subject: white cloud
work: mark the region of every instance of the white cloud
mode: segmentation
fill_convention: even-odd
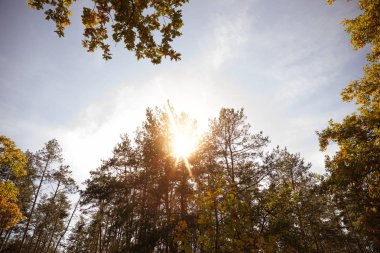
[[[216,115],[221,106],[232,101],[228,99],[230,87],[217,70],[230,59],[239,54],[240,46],[245,40],[245,24],[249,24],[243,15],[231,23],[227,18],[219,17],[218,22],[214,23],[210,33],[214,35],[212,41],[207,34],[208,43],[202,46],[205,53],[195,57],[191,61],[181,62],[181,67],[167,68],[136,80],[130,80],[117,86],[108,93],[101,96],[78,113],[77,119],[63,127],[50,129],[61,143],[67,163],[71,164],[76,178],[82,181],[88,177],[89,170],[94,169],[100,165],[100,159],[106,159],[110,157],[113,148],[119,140],[120,135],[127,132],[132,135],[134,131],[144,119],[146,107],[163,106],[168,98],[178,113],[184,111],[197,120],[201,131],[207,130],[208,118]],[[198,63],[208,59],[202,64]]]
[[[226,20],[220,17],[216,19],[215,23],[218,24],[216,28],[212,34],[215,39],[213,42],[216,44],[210,52],[209,60],[212,65],[214,69],[217,69],[228,60],[238,57],[239,48],[243,43],[247,41],[245,36],[248,29],[248,25],[249,23],[247,18],[246,13],[242,13],[233,20]]]
[[[353,58],[345,50],[350,46],[342,46],[342,39],[336,31],[341,28],[339,23],[330,27],[322,24],[336,22],[321,15],[320,10],[310,18],[306,18],[312,13],[303,13],[302,9],[309,5],[305,3],[292,10],[298,13],[299,17],[294,18],[289,14],[270,11],[279,4],[272,0],[268,6],[266,1],[225,0],[220,2],[204,13],[208,14],[205,33],[196,35],[200,43],[196,49],[191,52],[192,57],[175,64],[164,64],[158,67],[149,65],[140,78],[123,82],[110,84],[111,90],[105,94],[101,94],[84,108],[80,108],[76,119],[62,126],[42,126],[38,123],[17,119],[10,120],[6,130],[12,136],[22,136],[17,139],[29,139],[24,146],[34,148],[27,144],[40,144],[55,136],[62,145],[67,163],[71,165],[77,178],[81,181],[88,177],[88,172],[100,165],[100,159],[106,159],[111,155],[112,149],[119,140],[119,135],[127,132],[131,134],[144,119],[146,106],[162,106],[168,98],[177,110],[186,112],[199,121],[201,130],[207,129],[207,118],[216,116],[221,107],[244,107],[249,121],[254,127],[254,131],[262,130],[271,138],[274,145],[287,146],[291,152],[300,152],[305,158],[320,167],[323,163],[323,156],[320,152],[314,131],[323,128],[327,121],[326,115],[317,104],[310,100],[308,104],[310,111],[302,111],[304,105],[296,105],[304,96],[317,97],[326,95],[321,93],[335,75],[335,71],[343,71],[340,66]],[[334,20],[340,20],[341,13],[332,13]],[[332,107],[329,115],[333,115],[337,109]],[[104,76],[115,75],[121,73],[104,73]],[[308,19],[307,23],[297,22]],[[96,71],[104,71],[100,66]],[[281,20],[284,14],[286,20]]]

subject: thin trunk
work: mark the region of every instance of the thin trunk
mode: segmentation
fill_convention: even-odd
[[[6,245],[11,233],[12,233],[13,227],[12,228],[6,231],[4,238],[1,243],[0,246],[0,253],[5,245],[6,247]]]
[[[53,253],[55,253],[56,252],[61,240],[64,236],[68,229],[72,219],[74,215],[80,201],[80,196],[71,215],[69,220],[63,233],[60,237],[54,249]]]
[[[29,243],[28,244],[29,248],[28,246],[27,252],[28,252],[32,249],[33,243],[33,239],[37,234],[37,241],[35,246],[32,252],[38,252],[37,247],[38,247],[41,240],[41,237],[43,237],[44,231],[44,226],[42,225],[41,226],[40,230],[37,229],[38,223],[39,225],[39,219],[36,223],[36,227],[33,232],[33,236],[31,238]],[[42,224],[46,224],[49,225],[49,221],[47,215],[43,218],[43,219],[41,223]]]
[[[37,200],[45,175],[47,169],[50,161],[50,159],[49,158],[46,162],[42,175],[39,185],[37,189],[36,195],[35,196],[30,214],[28,218],[28,219],[25,230],[24,231],[21,243],[19,248],[18,253],[21,253],[23,246],[23,245],[25,241],[29,226]]]
[[[7,232],[9,231],[2,230],[0,233],[0,237],[1,241],[0,246],[0,251],[1,253],[1,249],[7,235]],[[6,232],[4,238],[5,239],[1,239],[4,231]]]
[[[98,248],[99,237],[98,239],[99,235],[98,234],[96,238],[95,251],[93,252],[97,253],[99,251],[97,250]]]
[[[33,243],[33,241],[35,237],[38,232],[36,229],[36,228],[38,225],[40,221],[40,217],[39,216],[35,223],[36,225],[35,229],[33,230],[33,234],[31,238],[28,240],[27,245],[27,252],[29,252],[32,247]]]
[[[165,243],[165,253],[169,253],[169,226],[170,216],[169,199],[169,191],[167,187],[167,189],[165,199],[166,217],[166,228]]]
[[[37,251],[41,242],[41,235],[43,234],[43,230],[40,231],[42,232],[40,232],[38,237],[37,240],[36,244],[32,252],[34,252],[32,253],[39,252]]]
[[[97,215],[97,218],[100,213],[99,224],[99,252],[102,253],[103,251],[103,243],[102,222],[104,218],[104,204],[103,200],[100,200],[100,206],[99,211]]]
[[[108,253],[109,241],[110,241],[109,239],[110,237],[107,238],[107,234],[110,234],[110,230],[108,226],[109,222],[109,218],[108,220],[107,218],[104,230],[104,234],[105,246],[104,244],[105,248],[105,252]]]
[[[302,217],[303,217],[302,211],[298,203],[300,201],[299,196],[300,198],[300,194],[298,193],[297,203],[295,203],[296,207],[296,211],[297,217],[301,231],[302,243],[303,250],[307,249],[307,252],[310,252],[310,247],[306,245],[310,244],[309,243],[308,241],[307,243],[305,230]],[[290,171],[292,190],[294,192],[296,192],[296,186],[294,176],[293,168],[292,167]]]
[[[102,230],[101,221],[99,224],[99,253],[102,253]]]
[[[186,201],[187,203],[186,194],[186,182],[185,167],[183,163],[182,166],[182,174],[180,190],[180,211],[181,219],[184,220],[185,216],[187,214],[187,210]]]
[[[57,186],[54,192],[54,194],[51,200],[51,204],[54,205],[55,199],[58,193],[61,182],[60,179],[57,184]],[[52,234],[51,234],[47,250],[49,250],[50,245],[53,238],[56,227],[58,220],[58,215],[55,220],[55,221]],[[50,213],[49,211],[46,215],[45,221],[50,219]],[[62,202],[61,201],[59,208],[58,206],[58,209],[59,211],[62,206]],[[43,249],[46,247],[41,248]]]
[[[53,228],[53,232],[52,230],[50,238],[48,245],[47,246],[47,252],[49,252],[50,247],[53,240],[53,239],[56,229],[58,222],[58,217],[55,221]]]
[[[229,166],[228,158],[227,151],[225,151],[225,154],[223,154],[225,160],[227,173],[228,173],[232,180],[232,174],[230,173]],[[227,148],[226,146],[225,148]]]
[[[129,221],[129,226],[126,235],[127,235],[127,239],[126,242],[128,247],[130,247],[132,243],[130,239],[134,237],[134,233],[136,226],[136,225],[134,221],[134,215],[135,217],[134,210],[136,205],[135,204],[135,200],[136,190],[137,189],[133,188],[132,201],[131,205],[132,207],[131,213]],[[121,242],[122,244],[122,240],[121,238]]]
[[[234,164],[234,160],[233,153],[231,145],[231,141],[229,140],[228,146],[230,154],[231,168],[232,178],[232,182],[234,186],[235,184],[235,179]]]
[[[58,214],[57,216],[54,223],[53,229],[51,233],[51,234],[47,248],[47,251],[49,251],[50,247],[51,244],[55,233],[58,222],[59,216],[58,218]],[[54,200],[58,191],[59,185],[60,185],[60,181],[59,180],[55,193],[53,197],[53,203],[54,201]],[[60,210],[62,208],[63,202],[60,202],[60,206],[59,204],[58,210]]]
[[[25,252],[29,253],[33,246],[33,244],[35,237],[38,233],[38,231],[36,231],[36,227],[33,232],[33,233],[32,237],[25,242],[26,247],[27,251]],[[38,224],[37,222],[36,224]]]
[[[59,189],[61,182],[60,180],[59,180],[55,191],[52,199],[52,201],[53,203],[55,199]]]
[[[214,244],[215,248],[215,253],[218,253],[219,251],[219,226],[218,213],[216,200],[214,200],[214,210],[215,226],[215,240]]]

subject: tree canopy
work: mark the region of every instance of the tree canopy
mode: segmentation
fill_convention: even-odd
[[[112,58],[109,42],[110,38],[116,43],[122,43],[126,49],[135,53],[136,59],[146,58],[150,59],[152,63],[157,64],[161,62],[162,57],[168,57],[172,60],[179,60],[181,55],[172,48],[172,44],[173,40],[181,35],[180,29],[183,25],[181,7],[189,0],[169,0],[165,1],[147,0],[91,0],[88,7],[83,7],[82,18],[82,22],[84,26],[84,38],[82,42],[83,47],[89,52],[93,52],[97,49],[103,50],[103,58],[107,60]],[[71,24],[70,20],[72,13],[71,8],[76,0],[28,0],[28,5],[32,8],[38,10],[43,10],[47,20],[51,20],[55,23],[56,27],[55,31],[59,37],[63,37],[65,33],[65,28]]]

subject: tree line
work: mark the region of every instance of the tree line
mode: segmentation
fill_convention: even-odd
[[[193,121],[189,116],[155,108],[146,110],[146,118],[133,138],[124,134],[113,150],[113,155],[90,173],[90,178],[85,181],[85,188],[80,194],[80,212],[69,196],[77,191],[77,186],[71,177],[69,167],[62,163],[61,150],[56,140],[48,141],[44,148],[33,154],[27,151],[27,175],[2,178],[2,182],[12,182],[20,191],[16,202],[25,217],[15,226],[2,227],[0,236],[1,252],[185,252],[379,252],[379,239],[358,228],[352,216],[361,208],[356,201],[346,198],[342,199],[339,190],[331,184],[331,175],[322,176],[310,171],[311,165],[307,163],[297,154],[290,154],[286,148],[267,149],[269,139],[260,132],[254,133],[247,121],[243,109],[222,108],[218,116],[209,122],[209,129],[201,138],[197,148],[187,159],[175,157],[171,145],[173,133],[170,121],[170,113],[178,124]],[[70,226],[74,204],[77,211],[76,223]],[[2,170],[10,169],[10,165],[2,164]]]

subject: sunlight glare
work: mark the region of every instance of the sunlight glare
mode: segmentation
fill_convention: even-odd
[[[177,158],[180,157],[185,158],[189,157],[194,150],[195,150],[197,143],[195,139],[190,136],[187,135],[182,133],[176,133],[174,137],[172,145],[174,154]]]
[[[176,159],[176,167],[181,160],[182,160],[191,177],[192,175],[191,170],[191,166],[187,158],[196,150],[198,143],[199,139],[197,134],[195,125],[190,123],[193,122],[189,119],[179,122],[175,118],[172,111],[168,100],[166,106],[165,104],[165,109],[168,114],[171,130],[173,135],[171,141],[172,154]]]

